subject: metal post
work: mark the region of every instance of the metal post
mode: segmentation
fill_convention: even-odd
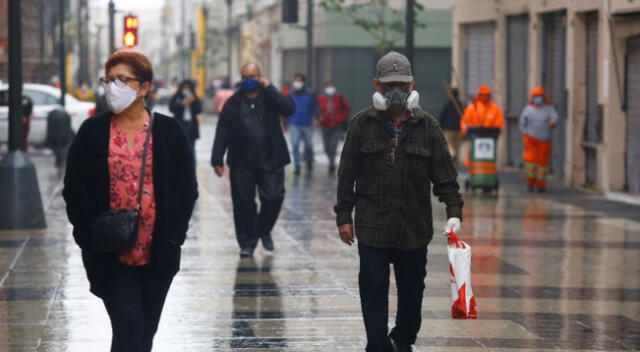
[[[188,39],[186,32],[186,0],[182,0],[181,3],[181,46],[180,50],[181,54],[180,55],[181,70],[182,80],[187,79],[186,64],[186,49],[187,47],[186,42]]]
[[[414,26],[415,18],[415,0],[407,0],[406,7],[406,18],[405,41],[405,52],[406,56],[413,66],[414,63],[414,38],[415,24]]]
[[[311,85],[315,82],[313,73],[313,63],[314,55],[313,51],[314,45],[313,41],[314,31],[314,21],[313,0],[307,0],[307,38],[306,73],[308,82],[307,83],[307,87],[311,87]]]
[[[9,50],[8,61],[9,73],[9,152],[0,162],[0,224],[0,230],[31,229],[39,229],[46,228],[46,224],[37,176],[34,164],[28,159],[27,154],[20,150],[22,143],[22,64],[21,21],[20,0],[8,0]]]
[[[60,103],[64,108],[66,104],[65,100],[66,94],[66,59],[65,38],[65,34],[64,30],[65,24],[65,0],[59,0],[60,20],[60,36],[59,40],[60,46],[59,54],[60,68],[61,78],[60,76],[61,92]]]
[[[228,70],[227,77],[230,83],[231,82],[232,72],[232,8],[233,0],[226,0],[227,6],[227,35],[228,39],[227,48],[227,60]]]
[[[10,0],[9,5],[9,89],[9,151],[14,151],[21,150],[23,145],[22,124],[22,71],[21,22],[20,0]]]
[[[113,1],[114,0],[110,0],[109,3],[108,9],[109,19],[109,51],[108,56],[112,55],[115,51],[115,5]]]

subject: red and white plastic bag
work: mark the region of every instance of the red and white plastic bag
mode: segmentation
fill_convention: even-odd
[[[450,275],[451,291],[453,302],[451,313],[454,319],[477,319],[476,304],[471,285],[471,247],[466,243],[459,239],[454,232],[448,233],[448,245],[447,249],[450,266]]]

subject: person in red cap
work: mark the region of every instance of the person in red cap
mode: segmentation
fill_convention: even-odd
[[[466,136],[468,128],[473,127],[495,127],[501,129],[504,127],[504,116],[501,107],[491,100],[491,91],[489,87],[485,85],[481,85],[478,90],[477,95],[473,102],[467,106],[460,122],[461,126],[461,135]],[[469,157],[468,153],[465,162],[465,166],[469,167],[470,165]]]
[[[529,191],[532,192],[537,188],[540,193],[546,191],[546,181],[549,165],[551,149],[551,131],[558,120],[558,114],[547,97],[542,87],[534,87],[530,93],[530,102],[523,110],[519,119],[519,128],[523,135],[523,147],[524,145],[523,157],[525,165],[525,172]]]

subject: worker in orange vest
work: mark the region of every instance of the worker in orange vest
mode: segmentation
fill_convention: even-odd
[[[539,192],[544,192],[546,188],[546,179],[549,167],[551,148],[551,131],[558,121],[558,114],[547,97],[542,87],[534,87],[530,93],[530,102],[523,110],[519,119],[519,128],[523,135],[523,156],[528,188],[531,193],[537,188]]]
[[[461,126],[461,132],[462,136],[466,136],[468,127],[495,127],[501,129],[504,127],[504,118],[502,110],[499,105],[491,101],[491,91],[489,87],[485,85],[483,85],[478,88],[477,96],[472,103],[467,106],[460,122]],[[465,166],[470,167],[469,155],[466,156]]]

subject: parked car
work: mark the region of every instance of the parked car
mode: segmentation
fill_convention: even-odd
[[[31,123],[28,144],[38,147],[44,146],[46,138],[47,118],[50,111],[62,108],[60,101],[61,93],[60,89],[47,85],[41,84],[32,84],[26,83],[23,87],[23,94],[29,97],[33,102],[33,114],[31,117]],[[66,111],[71,115],[72,127],[76,132],[84,120],[93,114],[95,107],[95,103],[91,102],[83,102],[66,93],[65,98]],[[0,106],[0,144],[4,144],[8,143],[8,106]],[[0,94],[8,94],[8,85],[0,82]]]

